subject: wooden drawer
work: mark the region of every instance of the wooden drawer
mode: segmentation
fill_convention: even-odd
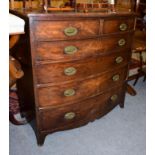
[[[124,93],[122,93],[122,87],[120,90],[120,87],[119,87],[112,89],[112,90],[105,93],[89,99],[78,103],[75,102],[74,104],[61,107],[51,108],[44,110],[40,110],[39,116],[40,122],[41,130],[51,130],[55,131],[58,129],[64,129],[71,128],[75,127],[80,126],[89,122],[104,115],[114,108],[115,106],[121,102],[122,102]]]
[[[94,57],[88,59],[84,59],[79,61],[74,61],[66,63],[52,63],[48,64],[36,65],[35,70],[36,77],[38,85],[39,84],[54,83],[65,82],[71,80],[77,80],[87,78],[88,76],[92,76],[99,73],[104,72],[110,69],[110,68],[115,69],[116,69],[119,67],[127,64],[130,58],[130,52],[124,51],[125,52],[121,52],[110,54],[110,55]]]
[[[78,39],[85,38],[98,35],[99,33],[99,20],[90,20],[86,19],[86,20],[66,21],[36,21],[35,20],[34,27],[35,32],[34,32],[36,40],[63,40],[74,39]]]
[[[77,81],[69,82],[65,84],[62,84],[60,83],[56,85],[47,85],[43,87],[40,86],[37,90],[38,103],[40,107],[50,106],[52,105],[69,104],[70,102],[74,102],[78,100],[80,101],[82,100],[101,93],[106,91],[109,88],[111,88],[119,84],[122,84],[126,78],[127,74],[127,68],[125,67],[123,68],[118,69],[120,70],[116,70],[109,72],[107,72],[101,75],[99,75],[96,77],[81,81]]]
[[[104,37],[100,38],[83,40],[73,41],[69,41],[49,42],[37,42],[35,45],[35,61],[42,61],[47,60],[58,61],[62,61],[75,60],[94,55],[99,55],[107,53],[111,52],[109,51],[120,50],[125,49],[130,47],[131,45],[131,34],[126,34],[124,35],[115,35],[111,37]],[[119,41],[124,38],[126,43],[122,46],[119,45]]]
[[[108,19],[103,22],[103,33],[112,33],[119,32],[123,32],[127,31],[135,29],[134,28],[134,23],[135,19],[133,18],[128,19],[126,18],[120,18],[118,19]]]

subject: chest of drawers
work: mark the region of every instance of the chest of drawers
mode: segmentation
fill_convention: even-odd
[[[35,126],[39,145],[43,144],[45,136],[50,133],[57,131],[69,129],[84,125],[106,114],[116,106],[124,107],[124,100],[126,88],[126,82],[125,82],[128,72],[128,65],[130,60],[130,56],[132,37],[134,29],[135,16],[131,13],[79,13],[30,13],[27,15],[29,24],[28,28],[29,30],[31,61],[32,59],[31,67],[32,73],[23,65],[25,76],[17,83],[21,93],[20,98],[26,102],[34,103],[36,125]]]

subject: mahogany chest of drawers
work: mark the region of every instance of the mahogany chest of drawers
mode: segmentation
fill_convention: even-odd
[[[134,30],[135,15],[131,13],[120,12],[116,13],[37,13],[31,13],[27,14],[29,26],[28,25],[28,30],[30,41],[30,55],[32,62],[29,67],[25,65],[23,65],[25,76],[17,83],[20,91],[19,96],[25,102],[34,103],[36,125],[36,129],[38,144],[42,145],[47,134],[62,130],[70,129],[84,125],[106,114],[117,105],[124,108],[124,100],[126,88],[126,80],[128,72],[128,66],[130,61],[132,37]]]

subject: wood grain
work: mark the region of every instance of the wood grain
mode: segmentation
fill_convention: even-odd
[[[35,59],[36,57],[35,61],[41,61],[52,60],[52,62],[55,61],[62,61],[60,62],[66,61],[77,60],[83,58],[90,57],[96,55],[102,55],[106,54],[110,52],[114,52],[119,51],[123,49],[124,50],[130,48],[131,40],[131,34],[127,35],[128,34],[121,34],[123,35],[118,34],[120,35],[115,35],[111,36],[98,38],[92,39],[79,40],[71,41],[51,42],[37,42],[35,45]],[[77,48],[77,52],[72,54],[66,54],[64,51],[65,47],[69,47],[67,46],[74,46]],[[126,42],[125,46],[122,47],[118,46],[118,41],[122,38],[123,38],[127,41]]]
[[[116,85],[121,84],[123,84],[125,79],[126,79],[127,73],[127,72],[126,68],[120,68],[120,69],[113,71],[104,73],[95,77],[85,80],[81,81],[77,81],[69,82],[65,84],[61,84],[50,86],[47,85],[43,87],[41,87],[37,89],[38,99],[39,106],[42,107],[55,105],[68,104],[71,102],[76,101],[80,101],[86,98],[102,93]],[[69,89],[74,89],[75,91],[75,95],[71,96],[68,97],[64,96],[64,91]],[[114,75],[119,75],[120,77],[118,81],[113,81],[113,76],[116,76]]]
[[[66,129],[72,128],[80,126],[85,122],[91,121],[102,116],[108,112],[112,109],[120,102],[121,102],[121,97],[122,89],[119,87],[115,87],[117,88],[112,89],[112,91],[108,91],[102,94],[84,101],[80,102],[76,102],[70,105],[62,106],[58,108],[52,108],[40,110],[40,114],[39,117],[42,121],[41,122],[41,127],[40,127],[42,131],[47,131],[51,130],[51,132],[55,130]],[[67,112],[73,112],[75,113],[75,117],[73,119],[69,120],[65,119],[64,117]],[[115,101],[111,101],[110,97],[114,95],[115,94],[116,95],[117,93],[118,97]]]
[[[116,106],[119,104],[121,108],[123,108],[126,88],[126,79],[128,71],[128,66],[130,61],[132,37],[134,28],[135,14],[127,12],[120,12],[112,13],[108,12],[88,13],[64,12],[46,13],[41,10],[33,12],[27,12],[25,9],[24,13],[12,11],[15,15],[26,18],[26,25],[28,25],[26,34],[25,44],[23,48],[31,46],[31,50],[24,50],[24,54],[20,54],[21,60],[24,60],[24,55],[31,53],[31,59],[26,57],[28,63],[22,64],[22,67],[24,71],[24,76],[18,83],[18,87],[20,91],[19,97],[23,103],[27,103],[31,105],[35,104],[34,111],[35,109],[35,125],[38,145],[43,145],[46,135],[57,131],[69,129],[84,125],[106,114]],[[71,54],[66,54],[64,51],[67,46],[74,46],[75,51]],[[71,67],[74,74],[68,75],[64,74],[66,69]],[[120,25],[125,23],[127,27],[124,31],[120,30]],[[121,38],[125,44],[119,47],[118,42]],[[116,63],[116,57],[120,62],[121,63]],[[72,28],[67,31],[67,36],[66,33],[66,28]]]
[[[71,80],[78,81],[76,80],[87,78],[88,76],[92,76],[110,70],[111,68],[116,69],[127,64],[130,58],[130,54],[126,51],[124,51],[122,52],[115,53],[108,55],[104,56],[92,57],[85,59],[80,60],[75,62],[76,61],[54,63],[49,63],[35,66],[35,75],[37,79],[37,83],[39,84],[54,83],[56,84],[62,82],[60,83]],[[69,68],[72,67],[76,69],[76,73],[73,75],[66,75],[64,71],[65,71],[65,69]],[[121,63],[117,64],[116,59],[121,56],[123,59],[123,61]]]

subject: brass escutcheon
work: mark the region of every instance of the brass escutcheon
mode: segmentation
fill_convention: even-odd
[[[70,113],[66,113],[64,116],[64,117],[66,120],[70,120],[74,118],[75,118],[76,114],[73,112],[68,112]]]
[[[119,46],[124,46],[126,43],[125,38],[124,40],[123,38],[119,40],[118,43]]]
[[[115,59],[115,60],[118,65],[120,63],[123,62],[124,59],[122,59],[124,58],[120,56]]]
[[[73,27],[67,27],[69,28],[65,28],[64,31],[65,35],[68,36],[75,36],[78,32],[77,28]]]
[[[119,27],[121,31],[123,31],[127,30],[127,26],[128,27],[126,23],[122,23],[122,25],[121,23]]]
[[[64,53],[67,54],[71,55],[72,54],[76,53],[78,49],[77,48],[77,47],[70,45],[72,46],[68,46],[64,48]]]
[[[69,67],[64,70],[65,75],[70,76],[76,74],[77,70],[73,67]]]
[[[112,79],[114,80],[112,81],[118,81],[120,78],[119,74],[115,74],[117,75],[114,75]]]
[[[75,94],[75,90],[73,89],[68,89],[64,91],[64,96],[69,97],[70,96],[74,96]]]
[[[111,98],[111,102],[112,100],[113,102],[117,100],[118,96],[119,95],[114,94],[116,95],[111,96],[110,100]]]

